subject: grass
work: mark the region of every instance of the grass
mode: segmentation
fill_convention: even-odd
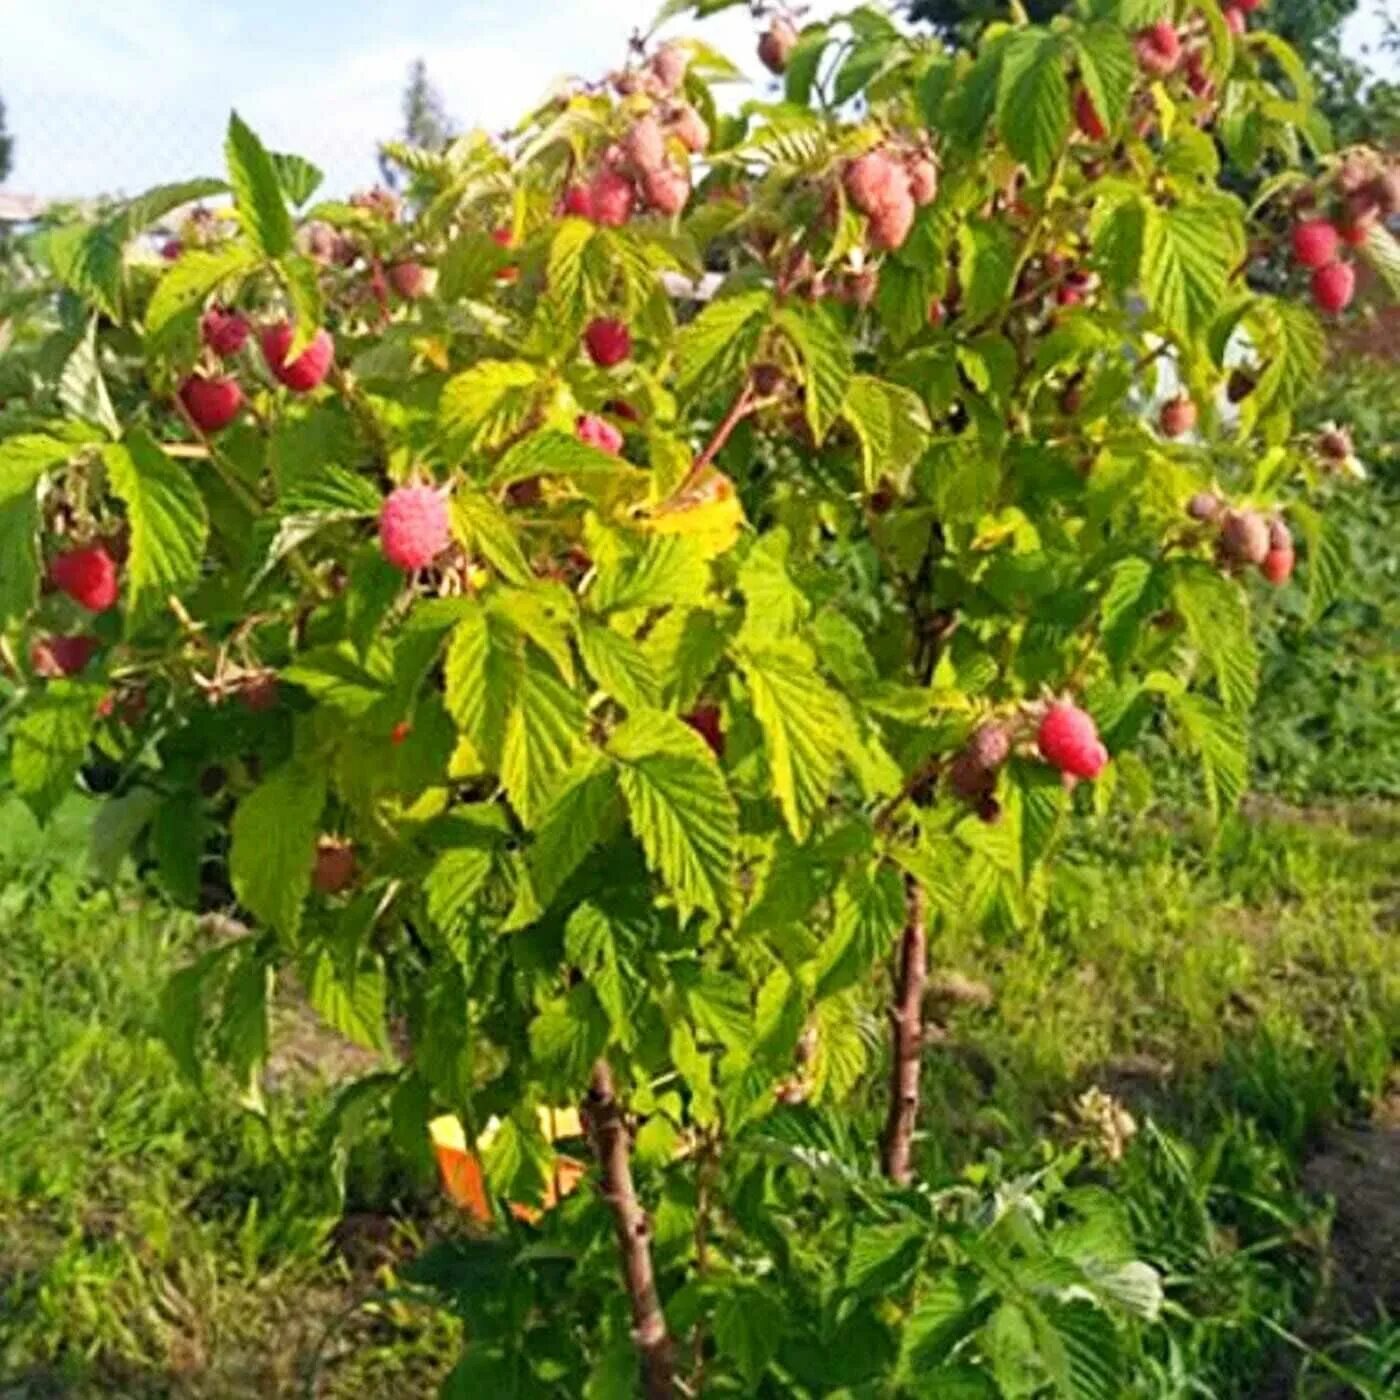
[[[1308,1166],[1388,1099],[1400,1036],[1400,960],[1393,955],[1400,893],[1400,810],[1364,803],[1308,811],[1258,803],[1209,849],[1190,827],[1149,820],[1087,827],[1049,891],[1045,927],[1026,948],[962,927],[942,930],[935,950],[945,1051],[928,1060],[925,1164],[955,1172],[988,1149],[1014,1159],[1045,1137],[1084,1134],[1073,1103],[1090,1086],[1109,1092],[1132,1112],[1140,1132],[1122,1161],[1101,1163],[1103,1178],[1131,1204],[1148,1256],[1168,1268],[1175,1308],[1170,1344],[1141,1357],[1141,1395],[1392,1395],[1400,1337],[1352,1278],[1395,1280],[1394,1267],[1347,1254],[1347,1218],[1347,1171],[1310,1180]],[[161,979],[202,945],[196,923],[141,900],[133,883],[98,891],[86,881],[79,803],[42,836],[14,805],[0,805],[0,945],[5,951],[5,1012],[0,1029],[0,1396],[430,1396],[458,1351],[456,1325],[395,1288],[398,1268],[442,1222],[434,1193],[397,1161],[381,1124],[350,1153],[342,1190],[329,1166],[337,1084],[368,1066],[286,997],[264,1115],[243,1108],[229,1083],[202,1093],[180,1080],[152,1028]]]

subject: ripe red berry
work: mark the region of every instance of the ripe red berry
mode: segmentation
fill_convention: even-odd
[[[1091,716],[1073,704],[1057,702],[1048,709],[1039,727],[1037,738],[1040,753],[1049,763],[1074,778],[1095,779],[1108,763],[1108,754],[1098,735],[1097,728]]]
[[[1358,248],[1366,246],[1370,239],[1372,230],[1375,226],[1374,222],[1356,221],[1346,221],[1338,225],[1338,232],[1342,242],[1351,247]]]
[[[668,44],[658,51],[653,57],[650,64],[651,71],[659,84],[666,92],[672,93],[678,90],[683,82],[690,60],[688,52],[678,44]]]
[[[563,212],[568,215],[592,220],[594,216],[593,205],[590,191],[586,186],[572,185],[565,192],[563,199]]]
[[[1195,426],[1197,419],[1197,409],[1192,399],[1185,395],[1180,395],[1163,406],[1159,420],[1159,427],[1163,436],[1174,439],[1187,433]]]
[[[585,413],[579,417],[576,424],[576,435],[580,441],[612,455],[620,453],[623,443],[623,436],[618,429],[599,416]]]
[[[95,545],[69,551],[55,557],[50,566],[50,577],[54,585],[82,607],[97,614],[116,605],[119,589],[117,565],[104,547]]]
[[[757,50],[760,60],[773,75],[780,75],[785,71],[792,52],[798,41],[798,34],[790,22],[779,16],[773,20],[768,30],[761,36]]]
[[[928,323],[935,327],[941,326],[946,318],[946,309],[944,303],[941,299],[935,298],[930,303],[928,310]]]
[[[318,330],[305,350],[292,361],[287,359],[294,337],[293,326],[284,320],[268,327],[262,332],[261,345],[269,369],[280,382],[294,392],[303,393],[312,391],[324,380],[334,360],[334,341],[325,329]]]
[[[223,376],[210,378],[197,374],[187,379],[180,389],[180,399],[191,420],[203,433],[214,434],[228,426],[238,415],[244,403],[244,395],[236,379]]]
[[[270,671],[265,671],[247,677],[242,681],[238,691],[238,698],[249,712],[256,714],[269,712],[277,706],[280,698],[280,685],[277,675]]]
[[[1261,7],[1265,0],[1234,0],[1234,2],[1239,8],[1247,13],[1252,13]]]
[[[206,311],[201,321],[201,333],[205,345],[216,354],[223,356],[237,355],[247,341],[251,328],[246,318],[239,313],[215,306]]]
[[[379,531],[383,555],[389,563],[407,572],[426,567],[446,548],[450,540],[450,525],[447,505],[442,495],[432,486],[419,485],[396,488],[385,500],[380,512]]]
[[[30,663],[36,675],[49,678],[71,677],[82,672],[100,648],[99,639],[86,635],[38,637],[30,648]]]
[[[312,878],[314,887],[320,894],[331,895],[339,894],[353,882],[356,874],[356,863],[353,846],[348,841],[330,837],[322,837],[318,844]]]
[[[675,166],[663,166],[646,173],[643,179],[643,189],[647,204],[655,211],[666,217],[674,217],[684,209],[690,194],[690,182],[688,173]]]
[[[609,226],[621,226],[627,223],[632,213],[635,197],[633,185],[627,177],[610,167],[604,167],[593,177],[588,190],[588,201],[592,218],[599,224]]]
[[[1084,87],[1080,86],[1075,91],[1075,111],[1078,127],[1085,136],[1094,141],[1103,141],[1108,135],[1107,127],[1094,106],[1091,96]]]
[[[1315,271],[1312,278],[1312,292],[1315,302],[1324,312],[1335,314],[1344,310],[1352,301],[1355,291],[1356,278],[1353,268],[1348,264],[1336,262]]]
[[[1236,37],[1241,37],[1247,32],[1247,22],[1245,12],[1237,5],[1229,5],[1224,8],[1223,15],[1227,28]]]
[[[416,300],[425,295],[427,290],[427,271],[421,263],[414,261],[405,261],[391,265],[387,270],[387,278],[394,291],[404,300]]]
[[[1329,220],[1319,218],[1305,221],[1295,226],[1292,236],[1292,250],[1297,261],[1306,267],[1315,269],[1324,267],[1335,261],[1338,252],[1339,240],[1338,230]]]
[[[722,727],[720,709],[716,704],[705,703],[696,706],[691,712],[683,717],[685,722],[701,736],[717,758],[722,758],[725,750],[725,740]]]
[[[1261,572],[1268,582],[1276,587],[1283,586],[1290,579],[1295,567],[1295,554],[1292,547],[1271,549],[1260,566]]]
[[[907,167],[909,191],[917,206],[924,207],[932,203],[936,199],[938,188],[938,168],[934,161],[926,157],[919,157],[910,162]]]
[[[596,365],[606,368],[617,365],[631,356],[632,344],[630,333],[625,324],[614,318],[595,318],[586,328],[584,338],[588,354]]]
[[[395,724],[390,734],[390,741],[395,747],[404,743],[412,732],[412,726],[408,720],[401,720]]]
[[[1175,71],[1181,60],[1182,50],[1180,37],[1174,25],[1169,20],[1161,20],[1139,33],[1135,47],[1139,65],[1152,76],[1165,76]]]

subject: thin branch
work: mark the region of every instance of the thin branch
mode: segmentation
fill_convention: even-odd
[[[895,1004],[891,1007],[892,1053],[889,1108],[882,1140],[882,1166],[887,1177],[898,1185],[906,1185],[912,1180],[912,1146],[919,1108],[921,1059],[923,1043],[923,1004],[927,979],[927,919],[925,894],[918,882],[911,877],[906,881],[907,920],[901,943]]]
[[[716,428],[711,440],[695,459],[689,472],[672,494],[672,498],[680,497],[695,486],[721,450],[739,423],[754,407],[754,389],[751,381],[746,378],[744,384],[724,418]]]
[[[633,1313],[633,1339],[640,1356],[646,1400],[675,1400],[677,1393],[671,1340],[655,1283],[651,1253],[651,1229],[646,1214],[638,1202],[630,1167],[630,1140],[623,1112],[616,1098],[611,1068],[602,1058],[594,1066],[585,1108],[590,1125],[594,1150],[601,1173],[604,1198],[612,1210],[625,1282]]]

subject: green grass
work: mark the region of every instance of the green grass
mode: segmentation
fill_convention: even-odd
[[[1355,1395],[1371,1400],[1394,1394],[1397,1326],[1345,1290],[1349,1262],[1332,1237],[1333,1205],[1308,1189],[1307,1165],[1337,1124],[1358,1123],[1386,1097],[1400,1044],[1400,960],[1393,955],[1400,898],[1400,810],[1364,803],[1305,811],[1265,803],[1230,825],[1212,848],[1188,825],[1149,821],[1086,826],[1049,890],[1045,926],[1028,947],[965,928],[943,928],[934,947],[937,970],[986,984],[989,1003],[935,1002],[946,1048],[927,1061],[924,1166],[928,1175],[962,1172],[993,1155],[1009,1164],[1032,1158],[1045,1138],[1093,1138],[1072,1107],[1085,1088],[1103,1088],[1130,1109],[1140,1129],[1125,1156],[1090,1168],[1130,1205],[1145,1254],[1169,1274],[1172,1322],[1139,1357],[1137,1395]],[[341,1192],[328,1147],[337,1084],[368,1067],[284,993],[265,1115],[248,1111],[224,1081],[202,1093],[181,1080],[152,1029],[162,977],[206,943],[194,922],[141,899],[133,882],[97,891],[85,880],[84,811],[76,803],[42,836],[14,805],[0,805],[0,921],[5,1013],[0,1019],[0,1396],[430,1396],[458,1351],[456,1325],[395,1288],[396,1270],[444,1221],[434,1192],[395,1157],[382,1123],[351,1152]]]

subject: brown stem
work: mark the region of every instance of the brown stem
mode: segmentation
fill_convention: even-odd
[[[924,891],[911,876],[907,881],[907,920],[901,943],[895,1003],[890,1010],[893,1038],[889,1108],[882,1140],[882,1162],[886,1177],[900,1185],[907,1185],[912,1178],[912,1142],[918,1115],[923,1034],[922,1010],[927,978],[927,918]]]
[[[721,450],[738,424],[751,410],[754,400],[754,392],[752,382],[746,379],[725,417],[718,425],[710,441],[695,459],[691,468],[681,483],[672,494],[672,499],[683,495],[696,484]]]
[[[630,1140],[624,1116],[615,1095],[611,1067],[601,1058],[594,1066],[586,1106],[596,1158],[601,1172],[604,1198],[613,1212],[624,1277],[632,1308],[634,1342],[640,1355],[646,1400],[675,1400],[676,1394],[671,1341],[655,1284],[650,1246],[651,1232],[648,1219],[636,1196],[630,1166]]]

